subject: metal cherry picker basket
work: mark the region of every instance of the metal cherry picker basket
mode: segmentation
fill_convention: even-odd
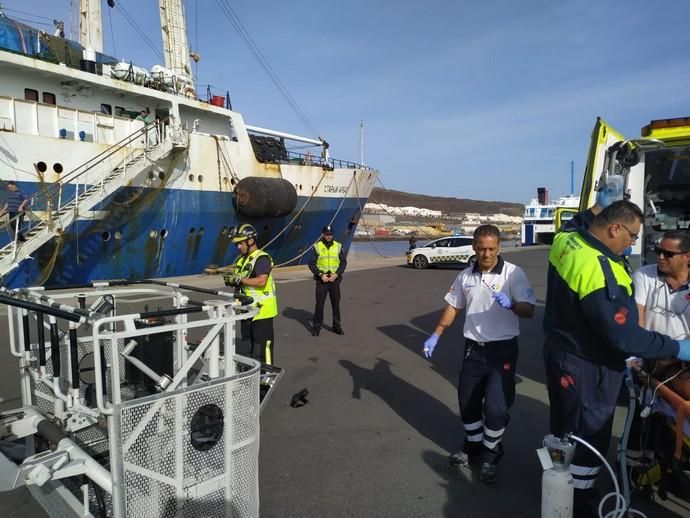
[[[259,515],[258,472],[260,393],[264,404],[283,371],[235,354],[236,322],[253,317],[257,311],[248,298],[228,292],[147,280],[99,282],[54,292],[38,287],[10,291],[0,287],[0,302],[7,305],[10,349],[19,362],[22,408],[0,413],[0,490],[7,491],[25,485],[50,516],[167,517],[255,517]],[[144,303],[159,307],[154,311],[138,311]]]

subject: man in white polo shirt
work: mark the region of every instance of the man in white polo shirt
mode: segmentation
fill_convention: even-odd
[[[649,264],[641,267],[633,275],[634,293],[639,315],[639,324],[646,329],[665,334],[676,340],[690,339],[690,232],[679,230],[665,232],[654,250],[658,264]],[[636,411],[634,416],[628,444],[627,455],[632,464],[642,458],[645,450],[649,445],[647,440],[650,436],[649,431],[645,432],[645,422]]]
[[[432,335],[425,341],[423,352],[427,358],[431,357],[441,335],[462,311],[466,312],[463,332],[465,340],[464,360],[460,371],[458,394],[461,417],[465,434],[462,450],[450,456],[450,464],[456,467],[467,466],[471,461],[481,460],[479,479],[488,484],[495,483],[497,476],[497,465],[503,454],[501,441],[509,419],[509,410],[515,400],[515,376],[518,353],[519,317],[532,318],[536,301],[533,290],[523,270],[517,266],[504,260],[499,254],[499,229],[493,225],[482,225],[474,231],[473,247],[476,254],[476,263],[459,274],[445,297],[447,304]]]
[[[657,331],[678,340],[690,338],[690,289],[689,285],[690,235],[687,231],[678,230],[665,232],[660,242],[654,249],[658,263],[644,266],[637,270],[633,276],[635,298],[638,308],[640,325],[649,330]]]

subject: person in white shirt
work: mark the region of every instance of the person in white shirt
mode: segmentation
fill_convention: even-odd
[[[654,249],[658,264],[644,265],[633,274],[634,291],[639,317],[639,324],[648,330],[663,333],[677,340],[690,339],[690,231],[665,231],[660,242]],[[642,462],[650,445],[646,439],[653,436],[647,427],[656,422],[642,419],[637,411],[633,417],[626,454],[631,466],[635,466],[638,461]],[[655,374],[664,373],[660,379],[671,378],[678,369],[674,362],[656,362]],[[641,465],[644,470],[645,466],[643,461]]]
[[[657,264],[644,265],[633,274],[636,304],[638,308],[640,325],[649,330],[660,332],[678,340],[690,338],[690,281],[689,277],[690,247],[690,234],[686,231],[669,231],[664,233],[660,242],[654,249],[657,259]]]
[[[490,485],[497,480],[497,465],[503,455],[502,438],[509,420],[509,410],[515,400],[515,376],[518,353],[519,318],[532,318],[536,302],[534,292],[523,269],[506,261],[499,254],[500,230],[493,225],[482,225],[474,231],[473,246],[476,256],[476,263],[459,274],[445,297],[447,304],[432,335],[425,341],[423,351],[427,358],[431,357],[441,335],[462,311],[466,313],[463,331],[465,352],[458,385],[458,394],[461,417],[465,434],[462,450],[450,456],[449,461],[454,467],[467,466],[471,461],[480,460],[480,480]]]

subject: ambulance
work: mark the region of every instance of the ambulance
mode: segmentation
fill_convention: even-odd
[[[642,128],[640,138],[626,138],[599,117],[594,128],[582,186],[579,209],[560,209],[556,215],[556,228],[560,227],[561,220],[575,212],[585,210],[594,204],[599,186],[609,184],[609,177],[618,176],[624,187],[625,197],[639,206],[645,214],[645,219],[640,235],[633,247],[630,263],[633,268],[656,261],[654,246],[666,230],[690,230],[690,117],[654,120]]]

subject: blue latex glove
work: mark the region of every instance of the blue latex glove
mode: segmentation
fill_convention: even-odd
[[[423,353],[426,358],[430,358],[431,357],[440,337],[434,332],[424,343],[423,349]]]
[[[683,340],[678,340],[680,347],[677,357],[679,359],[686,362],[690,361],[690,339]]]
[[[620,255],[624,257],[628,257],[632,254],[633,250],[632,246],[628,246],[623,252],[623,253]]]
[[[502,292],[495,292],[491,295],[502,308],[509,309],[513,307],[513,303],[510,297],[506,294]]]
[[[602,187],[597,193],[596,202],[602,209],[604,209],[611,205],[613,202],[622,200],[624,196],[623,187],[623,178],[619,176],[613,176],[608,178],[607,184]]]

